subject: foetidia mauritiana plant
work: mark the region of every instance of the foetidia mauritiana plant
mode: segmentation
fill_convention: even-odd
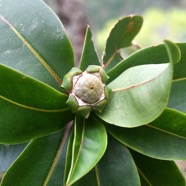
[[[166,40],[163,44],[142,49],[121,59],[120,50],[131,45],[134,38],[138,33],[142,25],[142,17],[136,15],[124,17],[118,21],[111,31],[107,41],[103,58],[100,62],[93,45],[91,29],[87,28],[83,50],[79,68],[74,68],[72,47],[61,23],[54,13],[41,0],[25,0],[21,1],[15,0],[0,0],[0,7],[0,114],[0,133],[1,153],[0,170],[3,175],[2,186],[17,185],[63,185],[67,186],[74,185],[104,186],[123,185],[135,186],[144,185],[185,185],[185,181],[174,162],[174,160],[186,158],[186,130],[185,123],[186,119],[184,103],[185,97],[184,91],[186,72],[185,53],[186,43],[175,44]],[[14,154],[20,154],[11,165],[7,166],[7,157],[15,158]]]

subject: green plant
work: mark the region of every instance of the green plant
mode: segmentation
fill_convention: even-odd
[[[173,40],[177,42],[181,42],[184,40],[185,36],[186,23],[184,19],[186,15],[186,11],[182,9],[177,8],[169,9],[164,10],[159,8],[147,8],[143,14],[144,22],[143,27],[141,31],[137,36],[135,39],[139,44],[141,46],[146,47],[150,45],[158,44],[162,43],[162,39],[165,38],[171,38],[171,40]],[[97,41],[99,48],[103,49],[104,48],[104,44],[109,34],[109,30],[112,28],[115,23],[116,19],[112,19],[105,23],[105,24],[102,29],[98,32],[97,37]]]
[[[105,186],[121,186],[154,185],[185,186],[185,181],[173,160],[186,159],[186,132],[185,97],[184,90],[186,86],[186,68],[185,55],[186,43],[175,44],[166,40],[164,44],[141,49],[125,59],[121,59],[119,53],[120,49],[132,45],[132,41],[139,31],[142,25],[142,18],[138,16],[129,16],[119,20],[111,32],[108,38],[102,63],[100,63],[93,44],[91,30],[87,28],[84,47],[80,64],[80,70],[73,67],[73,53],[70,43],[61,23],[53,12],[41,0],[25,0],[21,1],[15,0],[0,0],[0,7],[0,92],[0,144],[20,144],[27,141],[28,144],[4,175],[1,185],[6,186],[12,185],[16,186],[63,185],[68,186],[72,185],[79,186],[87,185],[92,186],[100,185]],[[72,86],[73,77],[81,75],[84,70],[87,74],[95,75],[103,84],[104,95],[109,94],[102,99],[88,100],[82,99],[87,103],[83,109],[74,96],[71,100],[70,96],[73,92],[76,84]],[[98,86],[94,84],[88,87],[91,89]],[[10,157],[13,152],[8,152]],[[105,104],[99,104],[102,100]],[[110,78],[107,81],[107,74]]]

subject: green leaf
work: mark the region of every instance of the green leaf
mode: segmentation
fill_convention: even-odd
[[[172,70],[171,65],[165,64],[157,65],[147,65],[137,66],[129,69],[124,72],[107,86],[112,89],[112,93],[109,100],[108,104],[101,114],[98,113],[98,116],[105,121],[111,124],[124,127],[134,127],[142,125],[147,124],[153,120],[161,114],[167,105],[170,88],[172,77]]]
[[[86,175],[76,183],[75,182],[74,186],[86,186],[88,182],[89,184],[87,185],[92,186],[115,186],[113,185],[122,186],[139,186],[140,182],[137,170],[132,157],[128,149],[123,145],[110,136],[109,137],[108,146],[106,151],[103,157],[102,158],[93,170],[92,170]]]
[[[74,115],[69,111],[65,110],[58,112],[37,111],[20,107],[4,100],[0,99],[0,109],[1,113],[0,122],[1,123],[0,128],[0,143],[11,144],[19,143],[23,142],[46,135],[59,130],[63,128],[66,124],[68,122],[73,119]]]
[[[70,136],[72,132],[71,131],[71,124],[68,124],[66,128],[66,130],[63,136],[63,138],[61,142],[60,146],[58,150],[52,166],[51,167],[50,172],[49,172],[46,180],[44,186],[46,185],[49,186],[55,186],[53,185],[59,186],[63,186],[64,180],[65,167],[66,161],[67,148]]]
[[[40,82],[34,79],[24,75],[1,64],[0,65],[0,110],[1,114],[0,121],[0,143],[18,143],[30,140],[30,139],[42,136],[58,130],[64,127],[66,123],[73,119],[73,115],[66,106],[65,103],[68,97],[47,85]]]
[[[112,29],[110,34],[107,40],[105,52],[103,58],[103,63],[106,71],[108,71],[112,68],[120,61],[119,58],[119,49],[132,45],[132,41],[134,38],[138,33],[141,28],[143,20],[141,16],[139,16],[133,15],[135,16],[131,16],[125,17],[117,22],[113,29]]]
[[[108,143],[108,147],[106,152],[101,160],[96,167],[97,171],[97,179],[99,180],[100,184],[100,185],[107,186],[111,186],[115,185],[120,186],[126,185],[124,186],[139,186],[140,182],[137,170],[132,157],[128,149],[123,145],[119,142],[114,139],[115,138],[110,137]]]
[[[13,145],[0,145],[0,173],[2,173],[6,171],[19,155],[23,150],[26,147],[27,143],[23,143],[25,144]]]
[[[107,86],[112,89],[112,93],[108,104],[104,111],[100,115],[98,112],[98,116],[105,121],[111,124],[124,127],[135,127],[147,124],[157,118],[163,111],[167,105],[169,96],[172,79],[173,69],[173,65],[179,57],[179,51],[176,45],[172,43],[167,41],[165,44],[168,49],[167,51],[170,57],[170,64],[156,64],[136,66],[129,69],[125,71]],[[170,53],[169,49],[174,50],[174,54]]]
[[[42,0],[31,0],[33,1],[25,0],[21,1],[17,0],[1,0],[0,5],[0,27],[1,33],[0,38],[1,42],[0,45],[0,63],[4,64],[20,71],[26,74],[42,81],[54,87],[55,88],[60,89],[61,80],[66,73],[73,67],[73,53],[72,48],[62,25],[60,21],[50,8],[49,9]]]
[[[158,64],[167,63],[169,60],[167,52],[165,47],[162,43],[161,45],[153,46],[143,49],[140,50],[136,52],[127,58],[125,59],[117,65],[106,74],[108,74],[110,78],[108,81],[109,82],[113,81],[113,80],[126,70],[134,66],[146,64]],[[186,49],[186,43],[178,43],[177,45],[179,48],[181,52],[176,52],[177,54],[181,53],[181,57],[178,63],[177,64],[175,60],[175,64],[174,68],[174,74],[173,79],[177,79],[186,77],[186,61],[185,63],[186,55],[185,51]],[[179,59],[180,55],[175,58]],[[177,51],[177,46],[176,49]]]
[[[183,112],[186,112],[186,101],[185,103],[186,97],[186,93],[185,95],[186,89],[186,60],[185,62],[186,54],[185,55],[186,44],[184,43],[178,45],[180,48],[182,53],[182,57],[179,63],[175,66],[176,70],[175,68],[174,78],[171,89],[169,101],[168,107],[176,109]]]
[[[93,168],[89,173],[84,176],[78,181],[73,184],[73,186],[87,186],[87,182],[88,184],[88,186],[100,186],[100,184],[97,179],[97,171],[96,173],[97,169],[95,168]],[[103,184],[102,186],[104,186]]]
[[[2,99],[8,102],[26,109],[29,109],[37,111],[52,111],[64,109],[67,109],[67,106],[65,104],[68,98],[68,96],[60,92],[37,80],[16,71],[12,69],[1,64],[0,65],[0,99]]]
[[[74,127],[74,133],[72,150],[68,151],[72,153],[71,154],[67,154],[67,158],[71,158],[71,164],[70,168],[66,182],[66,186],[70,186],[90,171],[97,163],[100,160],[104,153],[106,149],[107,143],[107,134],[105,129],[103,125],[98,121],[92,117],[91,116],[88,120],[78,117],[77,116],[75,122]],[[71,148],[71,146],[68,147]],[[67,168],[66,171],[68,171]]]
[[[175,65],[174,70],[174,74],[173,79],[176,80],[181,79],[186,77],[186,69],[185,71],[186,67],[186,59],[185,61],[186,57],[186,52],[185,54],[186,47],[186,43],[179,43],[176,45],[180,48],[181,56],[180,61]]]
[[[80,62],[80,68],[82,71],[86,70],[86,68],[90,65],[96,65],[100,66],[100,64],[99,59],[95,50],[94,44],[92,39],[92,35],[91,31],[89,27],[87,27],[85,39],[84,44],[84,46]]]
[[[182,78],[184,79],[178,79],[174,81],[173,81],[170,94],[169,100],[168,107],[176,109],[182,112],[186,113],[186,78]]]
[[[166,109],[161,116],[148,125],[131,129],[114,127],[116,126],[107,125],[107,130],[117,139],[122,143],[136,151],[143,154],[154,158],[166,160],[171,160],[186,159],[186,127],[185,129],[186,121],[186,115],[170,109]]]
[[[174,65],[175,63],[176,65],[177,61],[178,63],[181,57],[181,53],[179,47],[175,44],[168,40],[165,40],[164,42],[168,55],[169,59],[172,65],[173,64]]]
[[[49,182],[52,177],[54,172],[57,165],[63,162],[59,162],[60,154],[61,153],[66,150],[65,149],[65,145],[69,128],[65,131],[64,137],[63,135],[64,131],[61,131],[52,135],[31,141],[29,145],[27,147],[19,157],[13,164],[7,172],[4,177],[2,182],[2,186],[7,186],[12,185],[12,180],[14,180],[14,185],[16,186],[25,185],[29,186],[38,185],[48,185]],[[61,184],[59,185],[62,185],[63,181],[61,176]],[[57,173],[61,175],[61,172]],[[63,172],[63,168],[61,171]]]
[[[132,150],[132,154],[134,158],[134,160],[138,168],[138,170],[141,180],[141,185],[144,186],[166,186],[164,185],[171,186],[185,186],[186,183],[184,178],[183,176],[174,162],[170,161],[164,161],[151,158],[147,157],[133,151]]]

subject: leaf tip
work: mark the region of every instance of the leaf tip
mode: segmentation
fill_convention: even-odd
[[[171,63],[174,64],[178,63],[179,62],[181,57],[181,53],[179,47],[174,43],[168,40],[164,40],[164,42],[169,58]]]

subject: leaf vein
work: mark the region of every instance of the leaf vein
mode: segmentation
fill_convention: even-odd
[[[27,47],[34,55],[41,63],[48,71],[55,79],[60,85],[62,82],[62,80],[60,78],[54,71],[46,62],[39,54],[31,45],[20,33],[4,16],[0,15],[0,19],[10,27],[11,30],[12,28],[12,30],[19,38]]]
[[[173,82],[185,81],[186,79],[186,77],[182,78],[175,79],[171,82],[175,83]]]
[[[179,138],[186,139],[186,137],[178,135],[168,131],[161,129],[151,125],[147,125],[145,126],[159,131],[165,133]]]
[[[56,157],[55,157],[50,170],[49,171],[49,172],[44,183],[44,186],[48,186],[47,185],[51,177],[56,166],[59,159],[61,153],[64,147],[65,143],[65,142],[67,139],[67,137],[70,131],[72,124],[70,123],[68,123],[66,129],[64,133],[64,135],[61,141],[61,144],[59,146],[57,153],[56,152]]]
[[[153,186],[152,185],[148,179],[144,174],[139,168],[140,167],[137,167],[138,171],[147,183],[149,186]]]
[[[127,90],[135,88],[139,86],[145,85],[145,84],[149,83],[157,78],[162,75],[162,74],[166,69],[167,71],[167,67],[161,74],[159,74],[153,78],[138,84],[127,87],[115,89],[112,89],[112,92],[118,92]]]
[[[100,179],[99,175],[98,168],[99,167],[95,166],[95,170],[96,176],[97,186],[98,186],[102,185],[100,183]]]
[[[10,103],[23,108],[35,111],[42,112],[51,113],[64,112],[70,110],[68,108],[60,109],[53,110],[49,110],[38,108],[33,107],[25,105],[22,104],[15,101],[9,99],[0,95],[0,99],[2,99]]]

